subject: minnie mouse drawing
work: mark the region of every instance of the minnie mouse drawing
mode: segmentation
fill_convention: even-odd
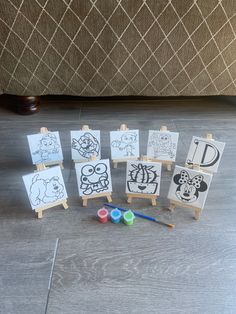
[[[189,174],[186,170],[182,170],[180,173],[175,175],[173,179],[173,180],[178,187],[177,188],[175,193],[178,199],[180,199],[182,202],[189,203],[195,202],[198,198],[199,196],[199,192],[203,192],[207,190],[208,186],[204,179],[203,175],[200,174],[195,176],[192,178],[190,178]]]

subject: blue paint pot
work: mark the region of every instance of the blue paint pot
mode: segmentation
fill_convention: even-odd
[[[119,223],[121,220],[122,214],[120,210],[118,209],[114,209],[110,212],[110,216],[111,222],[115,223]]]

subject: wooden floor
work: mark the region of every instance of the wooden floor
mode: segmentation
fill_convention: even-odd
[[[236,313],[236,170],[235,162],[236,154],[236,104],[231,99],[221,98],[205,98],[165,100],[90,102],[74,100],[52,100],[43,100],[40,113],[30,116],[20,116],[13,113],[4,104],[0,108],[1,131],[0,136],[0,154],[1,170],[0,195],[0,313],[9,314],[75,314],[116,313],[174,314],[178,313],[195,314],[223,314]],[[208,132],[212,133],[216,139],[226,142],[226,147],[218,173],[214,176],[204,211],[201,220],[197,223],[193,218],[193,211],[186,209],[178,209],[172,214],[166,210],[159,210],[151,207],[147,200],[137,200],[129,207],[175,224],[176,228],[172,230],[154,223],[136,218],[135,225],[127,227],[123,224],[116,225],[109,223],[102,225],[95,218],[96,211],[103,204],[103,200],[90,200],[88,208],[81,207],[81,202],[78,196],[75,172],[71,159],[69,131],[78,129],[84,124],[89,124],[92,128],[101,130],[102,144],[102,157],[109,157],[109,131],[117,129],[121,123],[127,123],[130,128],[139,128],[141,133],[141,153],[145,155],[148,129],[159,129],[161,125],[167,125],[169,129],[180,132],[177,165],[184,165],[187,152],[192,136],[203,136]],[[29,205],[21,175],[27,174],[33,171],[26,135],[37,133],[42,125],[60,132],[65,162],[63,173],[69,196],[69,209],[65,210],[60,207],[46,210],[42,220],[37,220]],[[116,169],[112,169],[113,183],[113,202],[121,206],[127,206],[124,193],[125,165],[121,165]],[[160,205],[164,207],[168,205],[167,194],[172,174],[164,170],[162,179]]]

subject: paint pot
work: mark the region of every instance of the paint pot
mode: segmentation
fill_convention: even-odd
[[[123,215],[123,220],[126,225],[132,225],[134,222],[135,216],[131,210],[126,211]]]
[[[97,215],[98,219],[101,223],[105,223],[108,222],[109,213],[107,209],[103,208],[102,208],[98,210]]]
[[[117,209],[113,209],[110,213],[111,222],[115,223],[119,223],[121,219],[122,215],[120,210],[116,208]]]

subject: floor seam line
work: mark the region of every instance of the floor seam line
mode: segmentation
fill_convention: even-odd
[[[51,268],[50,277],[49,276],[48,290],[46,303],[45,310],[45,314],[47,314],[47,312],[49,300],[51,290],[53,274],[54,270],[55,263],[58,249],[59,238],[57,238],[56,241],[54,250],[54,254]]]

